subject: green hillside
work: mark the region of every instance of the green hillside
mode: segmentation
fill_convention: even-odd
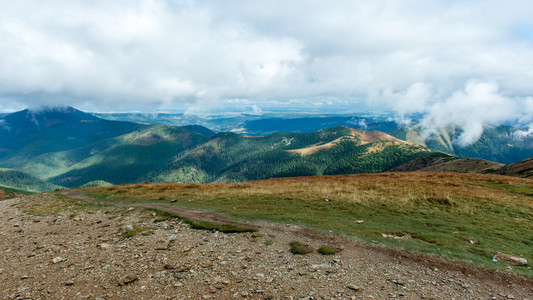
[[[141,125],[133,123],[103,120],[94,116],[77,110],[71,107],[60,107],[35,111],[31,110],[25,110],[1,117],[3,125],[0,129],[0,166],[16,169],[20,169],[29,160],[42,154],[72,150],[92,144],[105,139],[114,137],[137,130]]]
[[[113,184],[122,184],[148,181],[159,182],[232,182],[279,177],[343,174],[372,173],[388,171],[417,157],[423,153],[431,153],[427,148],[405,142],[378,131],[361,131],[346,127],[337,127],[309,133],[277,133],[262,137],[250,137],[229,133],[214,134],[205,128],[196,126],[184,128],[165,125],[136,125],[129,132],[111,137],[98,139],[91,136],[96,141],[70,150],[72,145],[57,146],[57,150],[44,153],[34,152],[34,156],[26,151],[28,146],[22,147],[21,153],[13,153],[7,158],[0,161],[3,165],[16,165],[18,169],[41,179],[57,185],[69,187],[81,186],[90,182],[103,181]],[[75,111],[75,126],[80,118],[91,118]],[[25,144],[33,146],[43,141],[39,136],[33,141]],[[16,159],[16,164],[9,163]]]
[[[454,161],[457,157],[430,150],[423,145],[459,155],[464,152],[453,143],[460,131],[444,131],[425,143],[420,137],[420,132],[412,128],[395,131],[399,139],[379,131],[364,131],[342,126],[320,130],[309,133],[276,133],[265,136],[250,137],[227,132],[215,134],[204,127],[198,126],[177,127],[166,125],[145,125],[104,120],[71,108],[58,108],[36,112],[27,110],[3,116],[3,122],[7,127],[0,129],[0,166],[16,169],[31,175],[31,179],[12,174],[3,178],[7,186],[34,191],[53,189],[59,186],[73,187],[104,182],[115,185],[148,181],[153,182],[235,182],[278,177],[370,173],[390,171],[414,171],[440,164],[436,170],[465,172],[495,169],[499,166],[488,162]],[[495,148],[488,141],[505,134],[500,132],[491,137],[489,131],[476,148],[480,153]],[[414,144],[400,139],[412,140]],[[54,184],[46,186],[44,181]],[[527,148],[517,148],[519,152]]]
[[[344,127],[337,127],[306,134],[298,133],[278,133],[263,137],[246,137],[229,133],[218,134],[204,144],[178,157],[163,169],[150,173],[146,180],[156,182],[234,182],[268,178],[273,177],[282,177],[341,174],[373,173],[386,171],[430,151],[426,148],[402,142],[392,137],[382,133],[374,137],[368,137],[372,134]]]
[[[54,176],[49,179],[50,182],[71,187],[80,186],[90,181],[101,180],[117,184],[121,184],[142,181],[148,173],[161,168],[183,151],[207,140],[206,136],[186,130],[182,128],[163,125],[147,125],[136,131],[108,140],[103,140],[96,144],[71,151],[60,153],[54,153],[35,159],[44,162],[52,162],[47,164],[30,161],[25,167],[29,168],[36,163],[42,168]],[[64,160],[57,159],[58,156],[67,157],[76,157],[76,162],[66,166]],[[57,174],[58,168],[53,167],[56,162],[63,163],[61,172]]]
[[[40,192],[58,189],[60,186],[49,183],[36,178],[26,173],[20,171],[8,169],[0,169],[0,186],[2,186],[16,189],[31,192]]]

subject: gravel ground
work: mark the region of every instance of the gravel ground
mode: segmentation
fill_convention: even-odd
[[[154,222],[158,218],[152,212],[137,208],[104,207],[108,210],[68,212],[38,216],[27,214],[22,210],[42,201],[64,201],[50,194],[0,201],[0,287],[2,299],[533,299],[533,279],[505,273],[489,272],[468,264],[450,262],[438,257],[382,248],[289,225],[255,224],[262,236],[247,233],[231,234],[193,229],[177,220]],[[331,244],[344,249],[335,255],[322,255],[315,252],[305,255],[294,255],[289,250],[290,241],[297,241],[311,245],[315,249],[324,244]]]

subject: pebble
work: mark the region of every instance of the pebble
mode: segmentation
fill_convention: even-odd
[[[65,261],[66,260],[62,257],[59,256],[54,258],[53,257],[52,262],[55,264]]]
[[[127,233],[131,232],[134,228],[133,225],[126,225],[124,228],[125,232]]]
[[[139,279],[137,276],[130,275],[123,278],[123,279],[119,281],[119,285],[122,286],[133,283]]]

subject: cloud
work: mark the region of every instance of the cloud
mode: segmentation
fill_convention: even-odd
[[[481,121],[501,122],[512,120],[522,123],[532,119],[521,111],[516,117],[510,117],[509,112],[533,94],[533,41],[531,37],[533,1],[513,0],[513,5],[495,0],[437,1],[408,0],[402,1],[354,1],[342,0],[332,3],[315,0],[273,1],[263,2],[243,0],[226,1],[164,0],[128,1],[49,1],[22,0],[0,3],[0,110],[12,110],[29,106],[67,104],[89,111],[151,111],[185,108],[190,111],[204,111],[234,99],[242,99],[266,109],[270,102],[303,103],[356,103],[362,99],[381,109],[392,109],[397,112],[399,121],[408,122],[411,113],[426,113],[425,125],[461,122],[469,133],[460,138],[466,144],[478,135]],[[472,113],[473,121],[462,119]],[[495,108],[482,108],[492,104]]]
[[[531,100],[528,98],[511,98],[501,93],[497,84],[492,82],[484,82],[473,80],[468,82],[464,89],[459,91],[454,92],[451,96],[425,105],[420,112],[426,113],[420,124],[427,134],[438,128],[453,126],[459,126],[464,130],[455,142],[462,146],[467,146],[477,141],[483,133],[483,124],[500,124],[520,120],[522,124],[533,121],[533,110],[526,108],[526,103]]]

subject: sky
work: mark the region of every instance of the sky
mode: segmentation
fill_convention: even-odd
[[[533,132],[533,0],[494,1],[490,0],[384,0],[362,1],[271,0],[267,1],[245,0],[152,0],[142,1],[130,0],[58,1],[0,0],[0,112],[10,112],[29,107],[70,105],[82,110],[96,112],[149,112],[183,110],[193,113],[210,111],[237,104],[253,112],[260,112],[271,106],[333,108],[366,107],[395,113],[398,122],[408,123],[412,114],[423,114],[422,126],[429,132],[438,126],[461,125],[466,129],[461,142],[467,144],[479,138],[483,124],[517,124]]]

